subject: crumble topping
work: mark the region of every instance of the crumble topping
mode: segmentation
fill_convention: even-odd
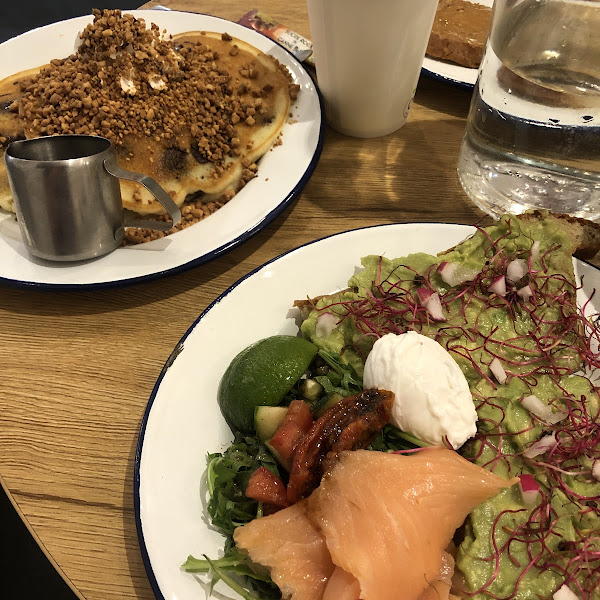
[[[137,19],[118,10],[93,10],[93,22],[84,29],[77,52],[66,59],[54,60],[35,77],[22,83],[20,110],[28,137],[58,134],[88,134],[105,136],[117,147],[123,145],[128,136],[144,137],[186,151],[193,147],[196,160],[216,164],[215,177],[221,173],[220,167],[227,156],[241,156],[241,151],[233,126],[241,121],[253,126],[257,121],[257,115],[265,116],[267,111],[262,100],[272,92],[272,86],[255,82],[258,72],[252,61],[242,66],[238,75],[247,82],[233,88],[230,74],[218,64],[219,55],[200,42],[177,44],[154,24],[147,28],[143,19]],[[299,89],[290,82],[290,97],[295,97]],[[228,34],[222,34],[221,39],[229,43],[234,39]],[[229,53],[237,53],[237,46],[233,43]],[[282,64],[282,70],[290,80],[289,74]]]

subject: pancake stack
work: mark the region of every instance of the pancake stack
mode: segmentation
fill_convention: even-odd
[[[75,54],[34,71],[16,75],[0,83],[0,146],[4,149],[12,140],[59,134],[87,134],[104,136],[114,144],[118,164],[125,169],[150,175],[167,191],[178,205],[192,201],[196,204],[225,203],[256,174],[256,162],[278,139],[298,90],[286,68],[274,59],[248,44],[225,33],[191,32],[173,38],[153,24],[148,29],[144,21],[116,10],[94,11],[94,21],[80,34],[80,44]],[[134,183],[121,180],[123,207],[138,214],[160,216],[165,211],[146,189]],[[0,209],[14,211],[3,160],[0,164]]]

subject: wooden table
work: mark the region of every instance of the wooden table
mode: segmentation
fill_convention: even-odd
[[[320,162],[303,192],[290,208],[251,240],[211,263],[162,280],[115,289],[81,292],[53,292],[0,286],[0,363],[2,367],[2,388],[0,394],[0,477],[8,492],[40,544],[78,596],[90,600],[154,599],[141,559],[135,527],[133,503],[134,456],[142,415],[156,378],[174,346],[203,309],[238,278],[282,252],[313,239],[357,227],[391,222],[440,221],[472,224],[483,217],[461,190],[455,169],[471,93],[422,77],[408,122],[401,130],[384,138],[365,140],[348,138],[328,129]],[[254,6],[239,0],[217,3],[206,0],[160,0],[168,7],[217,15],[235,21]],[[305,5],[278,0],[264,0],[258,7],[303,35],[310,36]]]

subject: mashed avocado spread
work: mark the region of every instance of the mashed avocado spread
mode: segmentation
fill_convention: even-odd
[[[374,341],[386,333],[414,330],[434,338],[452,354],[468,380],[478,413],[478,435],[461,448],[461,453],[486,468],[506,477],[532,476],[538,489],[526,495],[517,484],[476,508],[457,535],[457,567],[464,580],[463,589],[475,598],[534,600],[550,598],[564,583],[582,600],[600,600],[600,483],[591,475],[595,460],[600,460],[599,399],[595,388],[580,371],[600,366],[598,354],[587,343],[592,324],[584,319],[576,304],[576,284],[572,263],[573,243],[557,220],[510,217],[503,219],[441,255],[414,254],[392,260],[375,255],[362,258],[363,270],[349,279],[349,289],[319,300],[302,326],[302,334],[319,347],[338,353],[360,373]],[[520,401],[532,395],[545,409],[542,413],[526,408]],[[325,313],[337,323],[330,333],[318,325]],[[438,308],[433,310],[428,301],[433,295]]]

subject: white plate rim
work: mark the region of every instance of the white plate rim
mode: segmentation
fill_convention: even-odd
[[[32,279],[24,279],[3,273],[0,265],[0,283],[19,288],[31,288],[49,290],[78,290],[114,288],[153,280],[180,273],[213,260],[242,244],[266,227],[297,198],[314,172],[322,151],[324,141],[325,125],[322,96],[312,76],[298,60],[285,48],[278,43],[257,32],[229,20],[206,14],[184,11],[145,9],[147,10],[125,10],[121,12],[144,18],[148,22],[181,16],[207,20],[217,25],[234,33],[239,33],[239,37],[247,37],[265,52],[270,52],[275,49],[279,60],[288,66],[296,79],[301,81],[304,86],[302,91],[311,97],[306,101],[314,103],[319,107],[314,116],[317,132],[306,135],[306,142],[311,146],[304,159],[308,161],[303,172],[294,176],[291,189],[284,195],[277,198],[264,214],[243,226],[245,230],[238,235],[225,239],[219,244],[199,255],[189,257],[167,268],[158,268],[152,272],[119,278],[113,278],[82,282],[43,281]],[[32,36],[39,35],[39,31],[65,26],[83,25],[80,29],[92,19],[91,15],[84,15],[33,29],[3,42],[0,47]],[[284,143],[272,150],[288,154],[292,144],[288,144],[288,151],[284,137]],[[190,28],[210,30],[211,27],[192,24]],[[105,257],[101,257],[86,264],[91,268]],[[1,221],[13,218],[5,213],[1,213]],[[70,265],[55,265],[60,271]],[[286,129],[292,126],[286,123],[284,127],[284,136]],[[116,249],[112,254],[128,250]],[[177,239],[175,234],[166,239]]]
[[[161,589],[153,569],[151,554],[146,542],[144,534],[140,489],[142,480],[144,442],[149,419],[162,383],[169,370],[183,351],[186,340],[204,320],[210,318],[211,311],[224,299],[232,293],[242,284],[273,264],[293,254],[302,252],[305,248],[337,238],[349,237],[356,234],[376,229],[384,233],[405,228],[423,227],[432,231],[439,227],[457,228],[454,232],[460,231],[465,233],[461,239],[465,239],[477,231],[474,226],[443,222],[414,222],[410,223],[391,223],[357,228],[322,237],[289,250],[270,260],[246,274],[224,291],[198,316],[179,341],[166,361],[157,379],[145,408],[140,427],[135,456],[133,486],[135,520],[139,546],[144,566],[153,591],[158,600],[167,600],[166,590]],[[588,273],[598,276],[597,287],[600,287],[600,268],[585,260],[573,258],[576,269],[576,277],[580,277],[577,272],[577,267],[589,269]],[[428,251],[417,247],[411,252]],[[192,576],[182,571],[183,576]],[[587,288],[590,280],[586,280]],[[581,306],[581,298],[577,298]],[[577,294],[584,293],[581,289]],[[198,473],[199,479],[202,473]]]
[[[425,56],[422,67],[422,73],[429,78],[448,84],[459,89],[463,89],[469,91],[473,91],[477,79],[478,69],[464,67],[441,61]],[[445,73],[444,71],[450,71]]]

